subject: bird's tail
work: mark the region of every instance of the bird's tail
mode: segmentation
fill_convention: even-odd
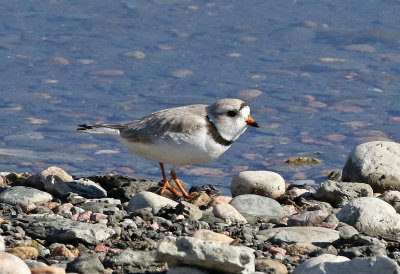
[[[121,125],[105,124],[82,124],[78,125],[77,131],[80,131],[89,133],[100,134],[104,135],[115,136],[120,134],[120,131]]]

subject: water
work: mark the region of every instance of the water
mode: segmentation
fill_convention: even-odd
[[[357,144],[371,140],[398,140],[400,116],[399,102],[400,24],[400,4],[396,1],[218,1],[214,2],[182,0],[124,1],[2,1],[0,23],[0,90],[2,97],[0,104],[0,170],[36,173],[51,165],[58,165],[77,177],[110,171],[158,180],[162,177],[157,164],[131,155],[117,141],[75,132],[78,123],[130,121],[163,108],[196,103],[213,103],[217,98],[238,97],[246,100],[252,109],[252,115],[262,126],[258,129],[250,128],[218,161],[180,169],[178,176],[192,185],[211,183],[228,195],[231,178],[241,169],[278,171],[288,182],[298,179],[311,179],[321,183],[328,169],[342,169],[348,154]],[[293,156],[317,157],[323,164],[291,168],[283,162]],[[246,90],[261,90],[260,96],[251,97]]]

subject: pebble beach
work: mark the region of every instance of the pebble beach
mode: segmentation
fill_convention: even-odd
[[[158,182],[111,173],[99,174],[83,178],[75,178],[59,167],[53,166],[37,174],[0,172],[0,273],[400,273],[400,143],[385,141],[374,141],[358,145],[349,155],[342,170],[333,170],[322,184],[318,187],[305,183],[288,185],[283,177],[277,173],[265,170],[239,172],[231,181],[231,196],[222,196],[213,185],[195,187],[185,186],[196,197],[185,201],[165,192],[161,195],[155,194],[160,187]],[[295,162],[309,164],[312,159],[299,157]]]

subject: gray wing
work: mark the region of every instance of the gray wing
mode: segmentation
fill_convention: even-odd
[[[121,137],[134,141],[141,142],[153,142],[157,139],[166,139],[171,138],[171,133],[180,133],[187,134],[197,130],[205,124],[206,108],[207,105],[190,105],[188,106],[180,107],[168,109],[153,113],[137,121],[121,125],[119,128]]]

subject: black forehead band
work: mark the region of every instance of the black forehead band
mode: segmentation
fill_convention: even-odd
[[[240,106],[239,110],[241,110],[245,107],[248,106],[244,101]]]

